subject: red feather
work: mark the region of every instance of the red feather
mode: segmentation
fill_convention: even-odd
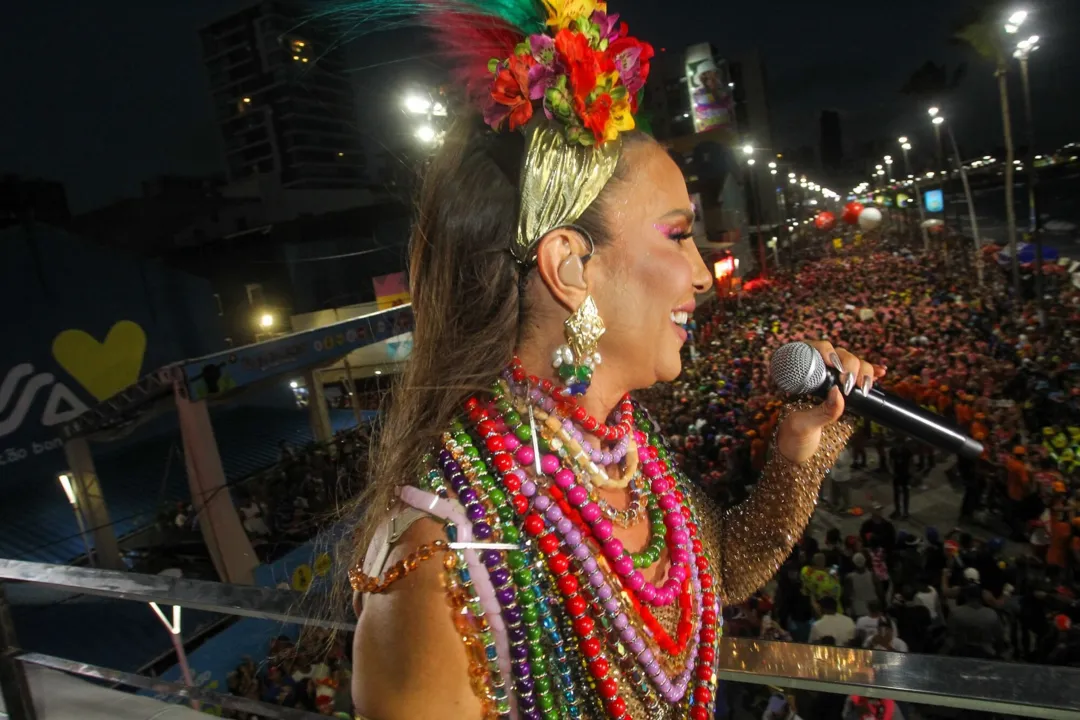
[[[455,78],[467,89],[470,99],[482,101],[489,90],[494,75],[488,70],[488,62],[494,58],[501,60],[509,58],[513,53],[515,46],[525,39],[522,33],[501,20],[480,14],[466,14],[450,11],[439,11],[429,15],[425,20],[430,26],[441,54],[451,63]]]

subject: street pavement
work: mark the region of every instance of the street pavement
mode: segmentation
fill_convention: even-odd
[[[877,452],[872,448],[867,449],[869,468],[853,470],[850,450],[845,450],[823,485],[822,498],[811,520],[811,532],[821,541],[828,529],[835,527],[840,529],[842,536],[857,535],[862,524],[869,516],[872,505],[876,502],[883,506],[883,514],[888,518],[895,508],[891,473],[877,470]],[[921,538],[928,527],[935,527],[943,537],[953,528],[958,527],[978,538],[986,539],[1007,534],[999,521],[982,513],[976,513],[976,522],[958,522],[963,490],[950,482],[947,471],[955,465],[955,456],[939,461],[929,473],[915,472],[911,487],[908,519],[890,518],[899,531],[904,530]],[[845,511],[829,502],[833,496],[832,482],[846,486],[852,507],[861,509],[862,513]],[[1007,543],[1007,552],[1014,554],[1022,551],[1024,546],[1018,543]]]

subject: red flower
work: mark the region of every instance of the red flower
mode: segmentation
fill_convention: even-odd
[[[558,32],[555,38],[556,50],[564,66],[569,69],[569,79],[574,98],[583,105],[597,85],[597,79],[600,74],[614,72],[615,64],[608,52],[597,51],[590,47],[588,38],[583,34],[564,29]]]
[[[526,124],[534,113],[529,91],[529,68],[535,62],[530,55],[515,55],[510,58],[507,64],[500,69],[493,83],[491,95],[496,104],[490,117],[486,118],[492,126],[497,126],[504,118],[509,117],[509,126],[512,131]]]
[[[611,96],[604,92],[587,105],[586,101],[575,96],[574,101],[575,111],[582,121],[584,126],[591,131],[596,139],[596,144],[600,145],[603,141],[605,136],[605,128],[609,120],[613,103]]]

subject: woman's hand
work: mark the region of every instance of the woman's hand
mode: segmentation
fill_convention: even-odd
[[[857,386],[867,391],[874,381],[886,375],[886,367],[876,367],[843,349],[837,348],[827,341],[808,342],[820,353],[826,363],[841,372],[839,387],[833,387],[822,404],[812,409],[790,413],[780,427],[777,438],[777,446],[781,454],[790,461],[797,464],[807,460],[815,454],[820,443],[822,429],[840,418],[845,408],[844,398]]]

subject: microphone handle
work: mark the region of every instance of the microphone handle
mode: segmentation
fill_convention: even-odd
[[[899,397],[886,393],[874,386],[867,395],[857,386],[845,399],[845,406],[847,411],[895,431],[923,442],[949,453],[954,453],[973,460],[981,456],[984,449],[982,444],[958,431],[943,418]],[[813,393],[823,399],[832,387],[839,384],[839,372],[829,366],[825,382]]]

